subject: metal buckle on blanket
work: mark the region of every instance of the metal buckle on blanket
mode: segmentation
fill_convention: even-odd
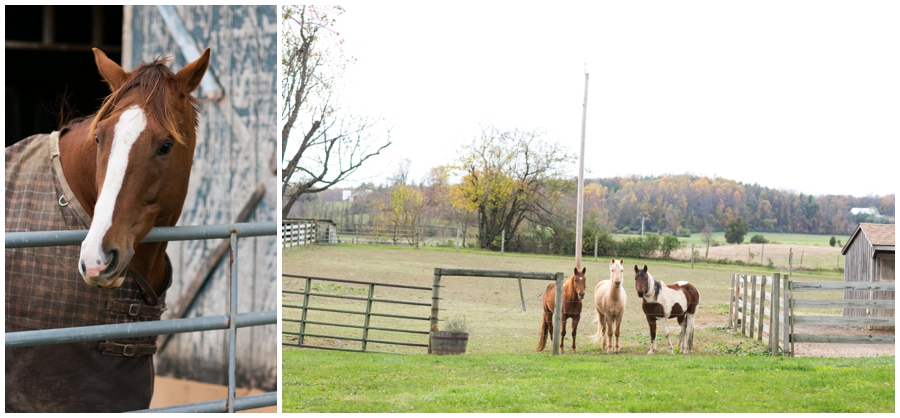
[[[137,354],[138,349],[137,345],[132,344],[128,344],[124,346],[122,350],[122,354],[125,356],[131,357]]]
[[[135,303],[128,306],[128,312],[127,310],[128,315],[134,317],[139,315],[141,311],[142,305],[142,303]]]

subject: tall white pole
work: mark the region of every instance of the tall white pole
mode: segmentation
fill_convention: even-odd
[[[581,270],[582,246],[583,216],[584,184],[584,155],[585,143],[586,121],[586,113],[588,93],[588,84],[589,74],[585,71],[585,82],[582,126],[580,150],[578,182],[577,188],[576,229],[576,260],[575,265],[577,269]]]

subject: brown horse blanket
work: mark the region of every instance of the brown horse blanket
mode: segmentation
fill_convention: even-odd
[[[6,412],[118,412],[148,408],[153,392],[154,370],[152,356],[156,351],[156,336],[129,339],[6,349]],[[85,283],[77,269],[80,253],[80,245],[5,249],[5,329],[9,332],[159,320],[164,307],[165,292],[159,296],[142,289],[129,272],[121,288],[110,290],[91,287]],[[13,232],[88,229],[91,219],[70,190],[59,161],[58,132],[35,135],[6,148],[5,232]],[[166,257],[167,287],[171,282],[171,267]]]

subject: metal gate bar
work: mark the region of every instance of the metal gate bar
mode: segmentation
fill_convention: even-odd
[[[328,349],[340,351],[365,352],[375,352],[366,348],[369,342],[401,346],[428,347],[428,344],[377,340],[369,338],[368,332],[372,330],[429,335],[428,331],[374,327],[370,326],[370,318],[377,317],[430,321],[432,317],[420,317],[392,314],[372,313],[372,302],[431,307],[431,303],[393,300],[389,299],[376,299],[373,295],[375,286],[419,290],[433,290],[429,287],[370,282],[342,279],[325,278],[290,274],[281,274],[285,277],[304,279],[304,291],[282,290],[282,295],[287,294],[303,296],[303,300],[301,305],[282,304],[282,308],[297,309],[301,310],[301,320],[282,318],[283,323],[299,323],[299,331],[295,332],[282,330],[282,335],[296,336],[298,340],[296,344],[282,341],[282,345],[298,347]],[[324,294],[311,291],[311,284],[313,280],[361,285],[367,286],[367,297]],[[353,311],[340,309],[309,307],[309,297],[322,297],[366,302],[366,311]],[[364,316],[363,325],[341,324],[307,320],[307,316],[310,311],[339,313]],[[306,332],[306,325],[319,325],[324,326],[357,329],[362,331],[361,337],[345,337],[310,333]],[[352,349],[336,347],[327,347],[304,344],[304,337],[330,338],[337,340],[361,342],[361,349]]]
[[[18,332],[5,334],[5,344],[7,348],[15,348],[44,345],[188,332],[217,329],[229,329],[228,363],[228,397],[222,400],[163,409],[168,411],[231,412],[237,410],[277,405],[277,391],[251,397],[235,398],[236,329],[241,326],[277,324],[277,313],[273,311],[237,314],[238,277],[237,246],[237,237],[275,236],[277,232],[276,221],[264,222],[182,227],[154,227],[142,242],[150,242],[226,238],[230,238],[229,303],[228,315],[137,323],[104,325]],[[88,230],[72,231],[46,231],[6,233],[5,238],[6,248],[19,248],[47,246],[79,245],[87,236]],[[146,412],[161,412],[159,408]]]

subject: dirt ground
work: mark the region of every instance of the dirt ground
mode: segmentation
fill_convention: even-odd
[[[895,344],[846,344],[824,343],[794,343],[794,357],[839,357],[843,358],[858,357],[890,356],[895,355]],[[819,326],[801,327],[796,325],[793,330],[798,333],[833,334],[885,335],[894,335],[894,330],[867,330],[856,327],[834,327],[826,328]]]
[[[151,402],[150,408],[155,408],[223,399],[227,397],[228,390],[227,386],[204,383],[161,376],[156,376],[154,390],[154,395]],[[235,396],[244,396],[265,393],[265,391],[253,389],[252,390],[237,388]],[[277,412],[277,407],[274,406],[243,411],[239,411],[256,413],[263,412]]]

